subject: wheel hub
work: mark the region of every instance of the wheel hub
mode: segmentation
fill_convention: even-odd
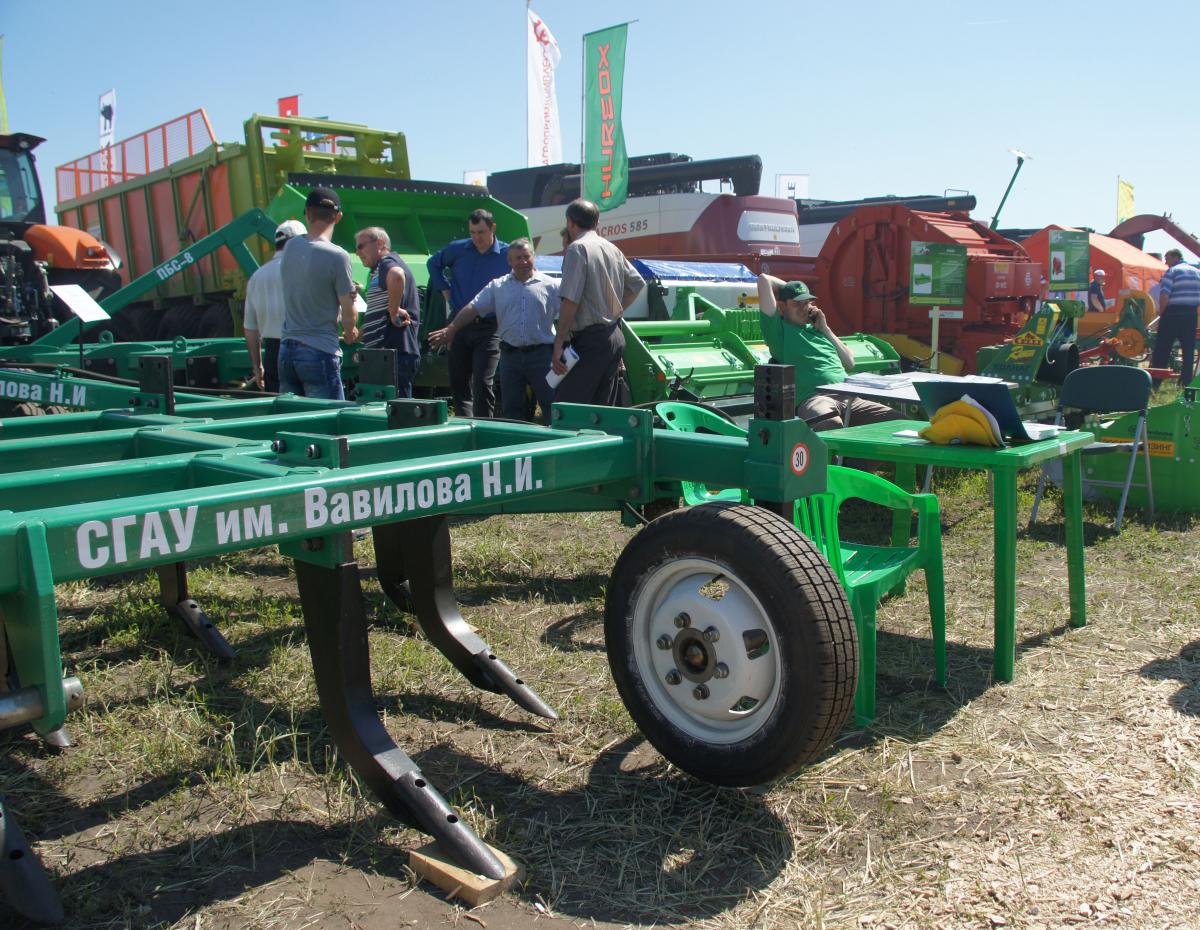
[[[673,653],[677,668],[686,679],[695,683],[707,682],[714,674],[717,660],[714,649],[703,639],[702,634],[693,628],[686,628],[677,636],[673,645]]]

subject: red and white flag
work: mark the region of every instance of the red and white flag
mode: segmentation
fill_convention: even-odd
[[[278,98],[278,115],[281,117],[295,117],[299,115],[299,95]]]
[[[562,162],[562,143],[555,83],[555,71],[561,59],[558,43],[543,21],[530,9],[528,13],[528,131],[527,162],[529,166],[557,164]]]

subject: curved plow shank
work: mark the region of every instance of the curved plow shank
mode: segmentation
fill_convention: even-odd
[[[28,844],[16,821],[10,816],[0,798],[0,885],[0,889],[13,909],[34,921],[41,923],[61,923],[64,919],[63,907],[58,895],[36,856]]]
[[[375,526],[373,532],[376,559],[381,586],[399,608],[412,610],[427,637],[475,687],[508,695],[517,705],[534,714],[550,720],[559,720],[557,713],[502,661],[461,616],[454,593],[449,529],[445,517],[431,517]]]
[[[298,561],[295,566],[307,634],[322,711],[340,753],[394,815],[432,835],[447,854],[472,871],[493,878],[503,878],[505,868],[469,825],[463,822],[412,761],[394,742],[378,716],[371,685],[367,626],[357,563],[347,562],[330,569]]]

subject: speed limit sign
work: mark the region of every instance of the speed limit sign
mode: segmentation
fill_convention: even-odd
[[[791,470],[798,476],[804,475],[809,465],[810,459],[810,454],[807,445],[799,443],[792,449],[791,460]]]

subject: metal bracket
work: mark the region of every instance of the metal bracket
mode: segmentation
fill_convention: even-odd
[[[137,398],[137,404],[158,408],[157,412],[161,414],[174,415],[175,409],[173,361],[169,355],[148,355],[139,357],[139,391],[146,394],[154,395],[155,403],[146,403],[146,399]]]
[[[493,878],[502,878],[505,869],[490,849],[426,779],[412,759],[397,746],[379,718],[372,689],[367,624],[357,563],[349,562],[328,568],[296,561],[295,568],[311,656],[322,712],[341,755],[394,815],[432,835],[448,855],[473,872]]]
[[[412,427],[438,425],[448,422],[448,406],[446,400],[402,399],[390,399],[387,405],[387,428],[391,430]]]
[[[634,439],[634,466],[631,471],[635,479],[600,486],[600,493],[620,500],[640,504],[655,497],[654,472],[652,458],[654,425],[654,415],[651,410],[636,408],[604,407],[588,405],[555,403],[552,408],[551,424],[554,429],[581,431],[597,431]]]
[[[216,355],[197,356],[187,356],[185,363],[185,378],[187,386],[198,387],[220,387],[220,365]]]
[[[396,385],[399,379],[398,355],[395,349],[361,349],[358,353],[358,382],[355,388],[355,399],[360,402],[380,401],[394,399],[396,395]]]
[[[384,591],[400,609],[412,611],[426,636],[472,684],[482,689],[506,695],[528,712],[555,721],[559,716],[531,688],[499,659],[484,640],[478,636],[461,615],[454,595],[449,528],[445,517],[430,517],[374,526],[373,534],[378,576]]]
[[[238,654],[209,619],[196,600],[189,596],[186,563],[179,562],[160,566],[156,569],[160,585],[160,603],[170,613],[179,619],[193,636],[220,662],[231,662]]]

